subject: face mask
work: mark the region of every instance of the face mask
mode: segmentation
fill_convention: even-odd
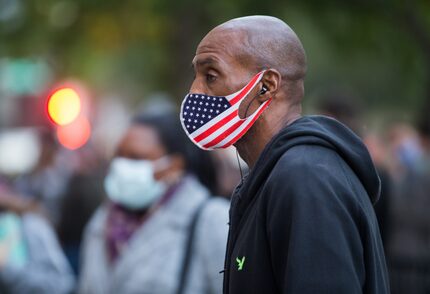
[[[237,142],[251,127],[270,103],[271,99],[266,101],[251,115],[245,118],[241,119],[238,112],[240,104],[261,80],[264,70],[255,76],[246,86],[237,92],[227,96],[210,96],[203,94],[187,94],[181,105],[180,117],[183,128],[190,139],[199,147],[205,150],[211,150],[219,148],[226,148]]]
[[[114,202],[132,210],[142,209],[148,207],[161,197],[165,193],[167,188],[165,184],[154,179],[154,166],[155,162],[144,160],[133,160],[125,158],[115,158],[112,162],[107,176],[106,176],[104,184],[108,197]]]

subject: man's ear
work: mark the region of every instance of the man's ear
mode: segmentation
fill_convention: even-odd
[[[257,99],[261,103],[265,102],[271,98],[273,98],[279,89],[281,83],[282,77],[280,73],[275,69],[269,69],[265,71],[261,80],[261,85],[260,94]]]

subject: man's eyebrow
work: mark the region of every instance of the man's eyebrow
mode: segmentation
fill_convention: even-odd
[[[191,66],[194,67],[208,65],[215,63],[216,61],[215,59],[211,57],[208,57],[200,60],[199,59],[197,60],[192,62]]]

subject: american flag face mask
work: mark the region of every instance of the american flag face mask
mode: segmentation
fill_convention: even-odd
[[[211,150],[221,148],[226,148],[237,142],[251,127],[270,103],[272,99],[266,101],[252,114],[245,118],[241,119],[238,112],[240,104],[261,80],[264,73],[264,70],[252,78],[252,80],[243,88],[237,92],[227,96],[213,96],[191,93],[186,96],[182,103],[180,113],[180,117],[183,128],[190,139],[200,148],[206,150]]]

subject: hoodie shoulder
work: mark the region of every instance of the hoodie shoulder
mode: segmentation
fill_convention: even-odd
[[[276,187],[275,191],[289,191],[284,196],[293,199],[297,197],[303,201],[309,200],[314,201],[322,201],[327,202],[332,201],[334,196],[344,198],[343,201],[350,200],[362,196],[368,198],[367,194],[357,177],[351,169],[335,151],[329,148],[319,145],[298,145],[289,149],[278,161],[268,179],[268,186]]]
[[[360,181],[372,202],[374,202],[378,199],[380,191],[380,181],[372,160],[368,151],[361,139],[344,125],[333,119],[321,116],[308,116],[299,119],[284,129],[269,143],[259,161],[259,167],[262,172],[257,171],[257,174],[262,174],[260,179],[264,179],[264,173],[269,174],[278,162],[282,161],[289,165],[300,162],[296,167],[299,171],[308,165],[315,168],[324,169],[323,164],[329,164],[329,167],[340,161],[340,166],[344,167],[347,166],[346,170]],[[302,154],[304,149],[306,154]]]
[[[345,175],[346,172],[353,173],[351,169],[346,170],[347,165],[338,153],[328,146],[312,144],[302,144],[293,147],[286,151],[279,159],[273,170],[273,173],[282,172],[296,176],[309,176],[313,174],[317,176],[321,176],[328,173],[331,174],[335,173],[338,176]]]

